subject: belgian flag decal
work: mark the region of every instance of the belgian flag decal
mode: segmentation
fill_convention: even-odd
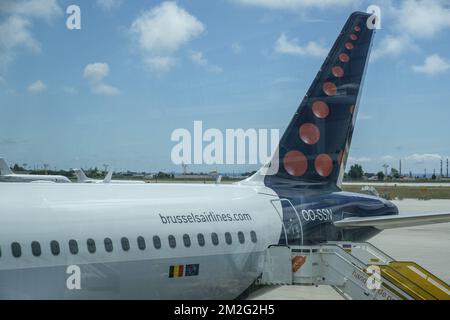
[[[172,265],[171,267],[170,265],[169,278],[172,278],[183,277],[184,273],[184,265]]]
[[[169,273],[169,278],[176,278],[186,276],[186,277],[193,276],[198,276],[199,274],[199,264],[190,264],[186,265],[174,265],[170,266]]]

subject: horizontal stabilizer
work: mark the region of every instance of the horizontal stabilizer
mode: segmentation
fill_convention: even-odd
[[[432,224],[450,222],[450,213],[432,213],[428,214],[404,214],[392,216],[364,217],[353,217],[334,222],[334,226],[343,228],[362,227],[373,227],[380,230],[395,228],[408,227]]]

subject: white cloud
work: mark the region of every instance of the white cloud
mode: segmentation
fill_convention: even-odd
[[[373,52],[372,60],[376,60],[384,57],[397,57],[401,55],[417,49],[416,43],[420,40],[432,38],[446,29],[450,29],[450,8],[447,0],[405,0],[396,2],[397,7],[392,5],[395,2],[387,1],[386,10],[393,20],[390,24],[390,30],[397,30],[397,32],[389,35],[384,38]]]
[[[243,4],[267,8],[270,9],[278,9],[285,10],[310,8],[321,8],[340,7],[352,5],[360,2],[360,0],[234,0]]]
[[[34,38],[30,30],[31,22],[28,20],[18,16],[9,16],[4,22],[0,23],[0,32],[1,36],[0,47],[0,67],[4,67],[10,63],[14,59],[18,48],[24,48],[36,52],[40,52],[41,48],[40,43],[36,40]]]
[[[2,3],[0,3],[0,12],[12,15],[18,15],[24,17],[37,18],[44,19],[48,21],[64,13],[59,5],[57,0],[19,0],[21,1],[13,0],[2,0]]]
[[[429,161],[438,161],[442,159],[442,156],[438,154],[416,154],[418,153],[411,155],[404,158],[404,159],[409,161],[413,161],[417,163],[421,163]]]
[[[99,84],[94,84],[91,89],[93,93],[97,94],[110,95],[116,95],[120,94],[120,91],[116,88],[107,84],[101,83],[97,83]]]
[[[189,55],[189,59],[197,65],[203,67],[205,67],[207,71],[214,73],[220,73],[224,70],[220,67],[215,65],[211,65],[209,64],[207,59],[206,59],[201,51],[191,51]]]
[[[119,8],[122,5],[123,1],[121,0],[97,0],[96,2],[98,6],[105,10],[110,10]]]
[[[98,82],[100,81],[109,74],[109,67],[107,63],[92,63],[94,64],[89,64],[85,67],[84,72],[84,77],[88,79],[89,81]]]
[[[272,82],[273,85],[276,85],[290,83],[298,81],[298,78],[286,76],[285,77],[281,77],[277,78],[274,80]]]
[[[376,49],[374,49],[370,59],[374,61],[384,57],[388,57],[390,58],[397,57],[404,53],[409,51],[416,50],[416,47],[408,36],[403,35],[399,36],[395,35],[388,35],[382,39]]]
[[[373,159],[366,157],[358,157],[360,158],[349,157],[348,160],[351,163],[363,163],[372,162],[373,160]]]
[[[219,66],[213,65],[209,66],[208,65],[207,71],[214,73],[221,73],[223,72],[223,68]]]
[[[18,50],[25,48],[34,52],[40,52],[42,46],[34,37],[32,33],[32,23],[33,19],[43,19],[49,21],[53,18],[62,14],[62,11],[58,4],[57,0],[24,0],[20,1],[12,0],[0,0],[0,17],[2,17],[0,24],[0,69],[6,68],[15,58]]]
[[[47,86],[42,80],[38,80],[33,83],[29,85],[28,90],[29,92],[34,93],[38,93],[43,91],[46,90]]]
[[[371,115],[363,113],[361,113],[358,115],[358,119],[361,120],[371,120],[374,118]]]
[[[192,51],[189,56],[190,59],[196,64],[200,66],[206,66],[208,63],[208,61],[203,57],[203,53],[199,51]]]
[[[433,55],[427,57],[423,65],[416,65],[412,66],[412,68],[415,72],[422,73],[423,73],[430,76],[439,74],[447,72],[450,68],[450,63],[442,58],[437,54],[433,54]]]
[[[74,87],[69,86],[65,86],[64,88],[63,86],[63,91],[67,94],[74,95],[78,93],[78,90]]]
[[[412,0],[410,1],[403,1],[399,9],[397,9],[396,15],[398,18],[399,26],[401,31],[409,33],[411,36],[419,38],[431,38],[444,29],[450,27],[450,8],[448,5],[448,1],[436,0]]]
[[[392,161],[396,159],[392,156],[390,155],[386,155],[382,157],[381,160],[386,161]]]
[[[316,42],[312,41],[308,42],[308,44],[304,46],[300,46],[297,39],[289,40],[283,32],[275,43],[275,51],[279,53],[285,54],[302,56],[321,57],[326,57],[328,50]]]
[[[136,39],[145,63],[150,66],[160,70],[169,70],[174,64],[175,59],[173,56],[182,46],[186,44],[194,38],[202,34],[205,29],[204,25],[195,17],[179,6],[174,2],[163,2],[162,4],[142,13],[132,24],[130,29],[131,33]]]
[[[238,54],[242,52],[242,48],[240,44],[238,43],[233,43],[231,46],[231,48],[233,52],[233,53]]]
[[[106,63],[93,63],[87,65],[84,70],[84,76],[88,81],[91,87],[91,91],[95,94],[112,95],[116,95],[120,93],[118,89],[110,85],[104,83],[103,80],[109,73],[109,65]]]
[[[164,72],[168,71],[173,67],[176,65],[176,59],[172,57],[168,56],[150,56],[144,58],[144,62],[149,68],[159,72]]]

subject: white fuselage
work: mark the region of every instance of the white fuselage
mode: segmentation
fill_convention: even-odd
[[[111,180],[107,182],[103,181],[105,180],[91,179],[87,179],[84,181],[78,183],[98,184],[106,183],[115,184],[142,184],[146,183],[144,181],[136,180]]]
[[[47,182],[64,183],[69,183],[71,182],[67,177],[55,175],[42,175],[20,174],[7,174],[5,175],[0,175],[0,182],[32,182],[43,181]]]
[[[263,251],[271,244],[278,244],[282,227],[281,220],[271,200],[278,198],[269,188],[232,185],[147,184],[141,185],[89,184],[28,184],[10,183],[0,185],[0,299],[26,298],[51,299],[127,298],[192,299],[226,299],[235,298],[251,285],[262,272]],[[193,265],[198,267],[197,274],[191,276],[171,277],[171,267]],[[72,289],[68,282],[73,266],[80,269],[81,289]],[[77,240],[78,253],[72,254],[69,247],[69,240]],[[59,255],[52,254],[51,241],[56,241],[61,249]],[[32,252],[32,242],[39,243],[41,254],[35,257]],[[110,253],[105,248],[105,238],[112,239],[113,249]],[[95,252],[89,252],[87,242],[89,238],[95,241]],[[161,248],[155,248],[153,239],[156,235],[161,240]],[[174,248],[169,246],[169,236],[174,236],[177,244]],[[141,236],[145,241],[145,249],[139,248],[137,240]],[[122,244],[124,237],[129,241],[130,250],[124,250]],[[198,234],[204,235],[205,243],[202,247],[198,240]],[[216,246],[212,240],[212,233],[217,234],[219,242]],[[232,244],[226,243],[226,232],[231,234]],[[238,235],[241,231],[246,241],[240,243]],[[185,245],[186,235],[190,238],[190,246]],[[256,243],[251,238],[252,231],[256,236]],[[21,256],[15,257],[19,247]]]

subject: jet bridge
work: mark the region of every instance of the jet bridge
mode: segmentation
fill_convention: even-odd
[[[337,242],[329,242],[324,244],[309,246],[271,246],[265,251],[263,273],[258,281],[259,285],[327,285],[333,287],[344,299],[377,300],[450,300],[450,286],[414,262],[397,261],[369,243]]]

